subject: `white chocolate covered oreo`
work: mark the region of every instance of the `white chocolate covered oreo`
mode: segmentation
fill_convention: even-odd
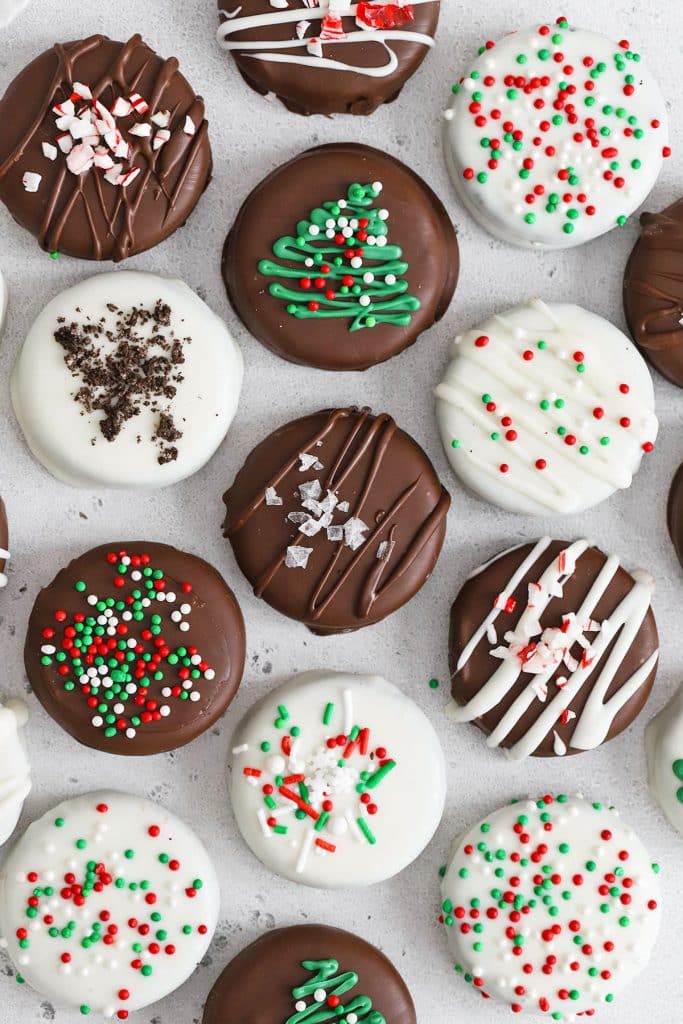
[[[211,942],[220,908],[217,877],[202,844],[187,826],[168,811],[145,799],[105,790],[65,801],[30,826],[6,859],[0,872],[0,935],[19,975],[55,1006],[74,1009],[82,1014],[124,1020],[134,1011],[158,1001],[177,989],[193,972]]]
[[[173,484],[199,471],[220,446],[236,412],[243,375],[242,355],[226,326],[192,290],[181,281],[141,272],[121,271],[94,276],[61,293],[46,306],[29,331],[12,376],[12,398],[17,417],[34,456],[58,479],[79,487],[157,488]]]
[[[237,823],[248,846],[268,868],[290,880],[321,888],[338,888],[369,885],[394,876],[419,856],[438,827],[444,807],[446,787],[445,765],[437,734],[420,709],[394,686],[378,676],[361,676],[325,671],[303,673],[271,693],[248,713],[233,737],[230,791]]]
[[[31,774],[29,761],[21,735],[21,731],[28,718],[28,712],[24,702],[11,700],[4,703],[0,702],[0,847],[12,836],[19,819],[24,802],[31,789]]]
[[[492,317],[456,338],[445,378],[436,390],[438,419],[442,439],[451,467],[464,484],[482,499],[509,511],[534,515],[559,515],[584,511],[630,485],[644,454],[652,451],[659,426],[654,412],[653,382],[646,364],[631,341],[610,322],[580,307],[567,304],[548,305],[536,300]]]
[[[641,841],[609,805],[563,795],[516,802],[491,815],[455,840],[442,884],[442,920],[457,973],[485,997],[499,1000],[514,1011],[557,1021],[581,1021],[612,1002],[646,965],[656,940],[660,921],[658,870]]]
[[[646,745],[650,786],[653,794],[673,827],[683,836],[683,685],[665,707],[649,724],[646,731]]]
[[[474,218],[490,233],[510,243],[527,247],[558,248],[580,245],[624,223],[650,193],[669,151],[666,103],[658,85],[626,38],[617,42],[591,31],[571,28],[564,19],[509,34],[496,43],[487,42],[454,88],[455,97],[445,116],[445,149],[448,166],[459,196]]]

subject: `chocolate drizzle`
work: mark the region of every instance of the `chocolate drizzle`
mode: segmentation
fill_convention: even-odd
[[[136,34],[124,44],[96,35],[77,43],[59,44],[36,59],[13,82],[0,105],[4,123],[11,126],[0,143],[0,195],[17,221],[37,235],[42,248],[84,258],[121,260],[159,243],[185,222],[211,177],[211,154],[203,103],[179,72],[177,59],[161,60]],[[40,143],[54,134],[53,106],[69,98],[74,81],[89,83],[93,96],[109,106],[117,99],[138,92],[146,97],[151,114],[166,107],[171,113],[170,138],[160,149],[153,149],[150,138],[125,134],[130,146],[130,160],[142,171],[126,189],[106,182],[94,169],[77,176],[71,173],[61,152],[52,163],[43,156]],[[21,179],[27,170],[39,172],[43,178],[37,195],[25,192]],[[186,134],[183,129],[187,115],[197,128],[193,135]],[[135,123],[135,111],[122,120],[124,129]]]
[[[641,216],[642,234],[629,259],[624,278],[624,302],[626,315],[633,338],[657,369],[679,386],[683,386],[683,259],[683,198],[660,213],[646,213]]]
[[[323,412],[288,425],[254,450],[224,498],[228,511],[225,529],[242,569],[253,584],[255,593],[283,612],[306,623],[314,632],[331,633],[358,628],[385,617],[409,600],[428,578],[442,545],[450,497],[441,486],[425,454],[385,413],[374,417],[368,409],[349,408]],[[290,492],[305,479],[299,465],[300,453],[315,454],[324,467],[321,479],[323,489],[349,502],[349,515],[370,524],[364,542],[355,548],[328,540],[324,531],[315,535],[293,529],[286,515]],[[312,544],[310,561],[304,570],[285,567],[288,547]],[[285,508],[267,506],[266,489],[283,494]],[[265,451],[278,453],[264,459]]]

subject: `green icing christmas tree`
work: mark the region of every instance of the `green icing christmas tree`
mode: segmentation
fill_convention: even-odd
[[[346,199],[328,202],[310,212],[310,220],[302,220],[297,226],[297,237],[284,236],[273,245],[273,253],[278,262],[267,259],[259,261],[260,274],[279,279],[268,286],[271,295],[286,302],[287,312],[300,319],[349,318],[351,331],[383,324],[408,326],[413,312],[420,308],[420,300],[408,292],[408,284],[404,277],[409,265],[401,259],[402,248],[388,243],[387,211],[374,204],[383,188],[380,182],[366,185],[355,183],[349,186]]]
[[[303,961],[302,967],[313,975],[310,980],[292,990],[292,996],[295,1001],[294,1013],[283,1024],[386,1024],[386,1019],[380,1012],[372,1009],[372,1000],[364,995],[352,996],[346,1004],[342,998],[359,983],[359,976],[354,972],[339,973],[339,963],[333,959],[313,961]]]

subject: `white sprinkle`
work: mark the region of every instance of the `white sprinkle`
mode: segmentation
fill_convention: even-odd
[[[248,752],[249,746],[247,743],[244,743],[232,749],[232,754],[235,756]]]
[[[103,723],[103,718],[100,716],[94,716],[91,720],[92,725],[97,728],[101,727]]]
[[[184,621],[179,624],[179,630],[183,632],[185,632],[189,631],[190,627],[189,623],[186,621]]]
[[[126,729],[126,733],[125,734],[127,739],[133,739],[136,735],[136,729],[132,727],[130,727]]]
[[[350,264],[352,268],[357,269],[361,267],[363,262],[361,257],[356,256],[351,259]]]
[[[313,996],[316,1002],[321,1003],[325,1001],[327,997],[327,992],[323,989],[316,989]]]
[[[172,711],[168,705],[162,705],[159,710],[162,717],[168,717]]]
[[[371,300],[370,296],[366,295],[361,295],[358,301],[361,306],[366,307],[371,304]]]
[[[212,669],[207,669],[205,673],[204,674],[204,678],[209,681],[213,680],[215,677],[215,671]]]
[[[363,279],[364,283],[369,284],[375,281],[375,276],[372,272],[368,271],[363,274]]]
[[[385,277],[385,283],[388,285],[393,285],[395,284],[397,279],[395,275],[393,274],[387,274]]]

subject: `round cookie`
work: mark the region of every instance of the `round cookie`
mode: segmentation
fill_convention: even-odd
[[[14,831],[20,816],[24,802],[32,787],[30,765],[20,731],[25,725],[28,719],[28,709],[21,700],[9,700],[4,703],[0,699],[0,847],[8,840]]]
[[[0,197],[16,221],[37,237],[41,248],[52,254],[62,253],[85,259],[119,261],[159,244],[185,223],[211,179],[212,159],[203,101],[179,72],[176,58],[163,60],[135,34],[124,44],[98,34],[81,41],[58,44],[35,59],[14,79],[0,102],[0,121],[5,125],[0,140]]]
[[[4,571],[6,563],[10,556],[8,549],[9,537],[8,525],[5,504],[0,496],[0,589],[4,588],[8,582],[7,576]]]
[[[267,96],[274,94],[292,111],[299,114],[370,114],[381,104],[396,99],[405,83],[418,68],[433,45],[440,9],[439,0],[414,0],[410,3],[361,2],[355,5],[347,0],[296,0],[290,5],[270,0],[245,0],[236,9],[231,0],[218,0],[219,17],[218,42],[224,50],[231,53],[242,76],[252,89]]]
[[[170,994],[189,978],[209,947],[216,926],[220,899],[217,878],[207,853],[196,834],[170,812],[145,799],[123,793],[102,791],[66,800],[31,825],[6,859],[0,874],[0,931],[18,975],[55,1006],[78,1010],[82,1016],[97,1015],[120,1020]]]
[[[667,519],[669,534],[679,560],[683,566],[683,464],[677,471],[672,482],[668,498],[667,513]]]
[[[445,763],[436,732],[422,711],[398,689],[380,677],[313,670],[295,677],[254,706],[237,728],[232,741],[230,793],[237,824],[252,852],[272,871],[294,882],[325,889],[365,886],[391,878],[415,860],[426,847],[439,824],[443,812],[446,789]]]
[[[211,991],[204,1010],[203,1024],[223,1024],[228,1020],[247,1022],[259,1020],[259,1024],[296,1024],[310,1021],[324,1024],[416,1024],[416,1013],[409,991],[397,970],[384,954],[362,939],[346,931],[320,925],[301,925],[268,932],[242,951],[225,969]]]
[[[584,539],[569,543],[544,537],[534,544],[523,544],[501,554],[470,575],[451,608],[449,650],[453,702],[446,713],[455,722],[475,722],[487,736],[488,747],[502,747],[511,759],[576,753],[591,749],[621,733],[641,711],[653,686],[658,664],[658,634],[650,603],[655,581],[643,570],[625,571],[615,556],[607,556]]]
[[[408,167],[381,151],[352,142],[312,148],[271,173],[247,198],[226,241],[223,257],[223,274],[230,301],[250,332],[278,355],[293,362],[330,370],[364,370],[403,351],[445,314],[458,280],[459,256],[456,235],[447,212],[432,190]]]
[[[349,408],[318,412],[281,427],[253,450],[224,497],[227,513],[223,531],[231,542],[236,560],[258,596],[280,612],[307,625],[312,631],[321,635],[351,631],[380,621],[410,600],[430,577],[443,544],[450,500],[425,452],[385,414],[375,416],[367,409]]]
[[[624,308],[630,331],[635,341],[651,364],[667,379],[678,386],[683,388],[683,198],[659,213],[645,213],[640,217],[641,235],[630,256],[624,276]]]
[[[650,787],[655,798],[673,827],[683,836],[683,685],[657,716],[651,720],[646,729],[646,746]]]
[[[455,840],[442,885],[442,917],[456,971],[485,997],[500,1000],[514,1011],[540,1015],[558,1021],[577,1021],[605,1006],[647,965],[660,924],[658,867],[637,836],[609,805],[561,795],[519,801],[503,808]]]
[[[451,361],[442,383],[436,389],[438,422],[448,460],[460,481],[481,498],[508,511],[532,515],[556,515],[582,512],[630,485],[644,454],[653,450],[658,427],[654,411],[654,390],[648,367],[628,338],[608,321],[577,306],[533,301],[490,318],[455,339]]]
[[[175,749],[194,740],[222,716],[240,685],[245,661],[245,632],[242,614],[233,593],[213,567],[197,557],[160,543],[118,542],[93,549],[71,562],[38,596],[30,617],[24,652],[26,669],[33,691],[50,715],[81,744],[114,754],[147,755]]]
[[[547,24],[509,34],[496,43],[487,42],[454,89],[453,105],[446,113],[444,142],[447,163],[460,199],[475,219],[490,233],[514,245],[550,249],[580,245],[624,223],[650,193],[669,150],[666,105],[658,85],[625,38],[618,43],[591,31],[571,28],[562,17],[555,25]]]
[[[153,488],[171,485],[199,471],[219,448],[236,412],[242,383],[243,367],[241,352],[223,322],[184,282],[138,271],[118,271],[88,278],[51,299],[30,329],[14,368],[10,387],[16,416],[34,456],[58,479],[77,487]]]

